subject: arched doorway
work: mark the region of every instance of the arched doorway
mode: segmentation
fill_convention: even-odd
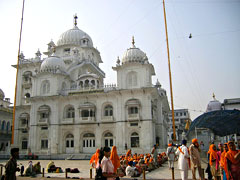
[[[86,153],[91,153],[95,152],[96,148],[95,147],[95,135],[92,133],[87,133],[83,135],[83,152]]]
[[[104,146],[107,147],[112,147],[114,144],[113,134],[109,132],[107,132],[104,136]]]
[[[72,134],[68,134],[66,137],[66,152],[67,154],[74,153],[74,136]]]

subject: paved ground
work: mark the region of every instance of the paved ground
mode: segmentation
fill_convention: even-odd
[[[65,170],[65,168],[78,168],[80,171],[80,173],[72,174],[74,173],[68,173],[68,177],[77,177],[86,179],[90,177],[90,169],[89,160],[54,160],[55,165]],[[150,172],[146,172],[146,179],[172,179],[172,172],[168,167],[168,162],[165,162],[162,167]],[[61,179],[65,177],[65,173],[45,173],[45,177],[49,176],[53,179],[61,177]],[[177,171],[177,163],[176,161],[174,166],[175,168],[174,176],[175,174],[175,179],[180,179],[180,173],[178,169]],[[50,160],[39,160],[41,164],[42,168],[46,167],[49,161]],[[20,160],[19,159],[18,164],[23,164],[25,168],[29,162],[26,160]],[[206,164],[204,160],[202,163],[202,168],[206,169]],[[29,178],[23,177],[19,177],[16,179],[23,180],[27,179]],[[192,177],[190,169],[189,172],[189,179],[193,178]],[[0,160],[1,165],[2,164],[3,164],[7,161]],[[95,172],[93,169],[93,177],[95,176]],[[38,161],[34,160],[33,162],[34,164]],[[40,174],[40,177],[35,179],[42,179]],[[19,176],[19,173],[16,174]],[[207,177],[205,174],[205,178]],[[34,178],[30,178],[28,179],[32,179]],[[142,177],[139,178],[142,179]]]

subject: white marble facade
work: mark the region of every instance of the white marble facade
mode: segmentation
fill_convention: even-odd
[[[93,43],[90,36],[78,28],[75,20],[74,27],[62,34],[56,44],[52,40],[48,45],[48,51],[43,53],[48,57],[42,58],[39,49],[35,58],[27,59],[21,53],[19,66],[17,100],[16,117],[14,136],[14,144],[20,147],[21,154],[25,154],[29,151],[39,155],[57,155],[68,154],[91,153],[95,152],[97,148],[116,145],[119,153],[124,153],[126,148],[130,148],[135,152],[149,152],[153,145],[157,143],[163,148],[167,143],[167,116],[169,111],[169,107],[166,92],[161,86],[159,82],[152,86],[152,77],[155,73],[154,66],[149,62],[145,53],[135,46],[134,38],[131,46],[124,54],[120,61],[119,57],[113,70],[117,72],[117,85],[104,85],[105,73],[100,69],[99,64],[103,63],[99,51],[93,47]]]

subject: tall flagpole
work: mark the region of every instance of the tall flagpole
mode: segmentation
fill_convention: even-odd
[[[14,132],[15,118],[16,104],[17,88],[18,77],[19,63],[20,50],[21,44],[22,28],[23,23],[24,7],[25,0],[23,0],[22,11],[21,25],[20,29],[19,44],[18,50],[17,65],[16,79],[15,86],[15,93],[14,100],[13,115],[12,127],[12,131],[11,144],[14,144]]]
[[[176,141],[176,133],[175,126],[174,111],[173,97],[172,84],[171,72],[170,59],[169,47],[168,38],[167,23],[166,18],[165,5],[165,1],[163,0],[163,4],[164,16],[165,26],[166,38],[167,46],[168,62],[169,73],[170,87],[171,101],[172,117],[173,134],[173,141]]]

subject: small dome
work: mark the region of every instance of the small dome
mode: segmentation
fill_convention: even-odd
[[[2,90],[1,88],[0,90],[0,98],[2,101],[5,97],[5,95],[3,91]]]
[[[65,64],[62,59],[56,56],[57,55],[52,55],[52,56],[47,58],[42,62],[41,66],[40,71],[45,72],[43,71],[57,72],[55,71],[59,70],[63,72],[65,72],[66,71],[65,66]]]
[[[81,45],[91,47],[93,47],[93,43],[91,37],[83,31],[81,30],[75,25],[74,28],[67,31],[62,34],[57,42],[58,47],[59,46],[66,45]]]
[[[208,104],[206,112],[217,111],[222,109],[222,104],[217,100],[216,99],[214,94],[213,97],[214,100],[210,101]]]
[[[128,49],[127,50],[124,54],[122,58],[122,63],[125,64],[123,63],[134,62],[138,62],[143,63],[148,60],[148,59],[145,53],[138,48],[136,48],[134,44],[135,44],[134,39],[133,37],[132,46],[132,47]]]

